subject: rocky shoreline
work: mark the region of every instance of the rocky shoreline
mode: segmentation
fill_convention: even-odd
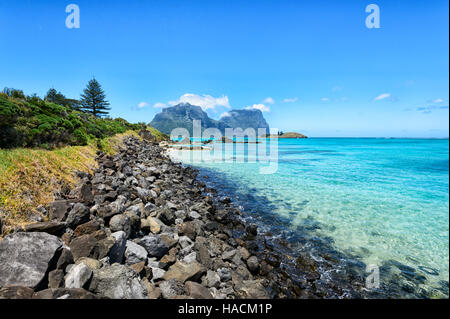
[[[255,225],[245,225],[240,217],[240,211],[231,205],[231,198],[207,196],[216,192],[196,179],[198,171],[172,162],[156,143],[128,136],[124,141],[124,146],[114,157],[104,154],[98,154],[98,168],[93,175],[78,172],[79,186],[67,192],[41,211],[50,220],[31,224],[8,235],[0,243],[0,298],[74,299],[95,298],[134,299],[210,298],[223,299],[250,298],[287,298],[306,297],[302,288],[282,270],[279,255],[268,246]]]

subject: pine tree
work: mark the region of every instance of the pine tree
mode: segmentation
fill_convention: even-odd
[[[81,93],[80,108],[84,111],[92,114],[97,117],[100,117],[109,113],[110,107],[109,108],[110,103],[105,100],[106,96],[101,86],[95,78],[91,79],[83,93],[82,95]]]
[[[60,92],[53,88],[51,88],[47,93],[44,99],[49,102],[65,106],[75,110],[79,110],[79,101],[78,101],[74,99],[69,99],[64,95]]]

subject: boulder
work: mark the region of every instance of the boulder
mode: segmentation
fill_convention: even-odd
[[[24,231],[27,232],[43,232],[48,233],[54,235],[59,235],[63,232],[66,227],[65,223],[59,222],[55,222],[51,221],[49,222],[40,222],[27,225],[24,227]]]
[[[131,241],[127,241],[126,243],[126,247],[125,254],[126,264],[130,265],[138,263],[142,261],[146,261],[147,259],[148,254],[145,248]]]
[[[74,260],[73,261],[73,256],[70,250],[65,248],[63,248],[60,256],[57,262],[57,264],[56,268],[64,270],[69,264],[73,264]]]
[[[61,269],[57,269],[50,272],[49,271],[48,278],[48,288],[59,288],[64,287],[64,271]]]
[[[111,249],[109,253],[110,262],[111,264],[116,263],[122,263],[126,249],[127,237],[126,233],[123,231],[119,231],[117,232],[111,234],[111,235],[115,240],[115,242]]]
[[[187,291],[185,285],[181,281],[174,279],[170,279],[160,283],[159,286],[163,298],[170,299],[179,296],[186,295]]]
[[[85,288],[91,278],[93,271],[85,264],[83,262],[72,267],[66,276],[65,281],[65,287],[68,288]]]
[[[239,297],[243,299],[269,299],[269,295],[262,283],[262,280],[244,280],[241,287],[237,292]]]
[[[259,262],[256,256],[252,256],[247,259],[247,265],[249,269],[252,273],[256,273],[258,271],[259,267]]]
[[[21,286],[33,288],[44,285],[44,282],[48,269],[56,265],[63,243],[60,239],[47,233],[37,232],[30,233],[20,232],[6,236],[0,243],[0,286]]]
[[[0,299],[31,299],[33,296],[34,290],[30,288],[26,287],[18,286],[11,286],[7,287],[4,287],[0,289]]]
[[[195,261],[191,263],[187,264],[187,263],[181,261],[177,261],[174,265],[173,264],[165,274],[164,277],[165,280],[176,279],[182,282],[188,281],[189,280],[194,281],[198,281],[201,277],[206,271],[206,268],[202,265]]]
[[[100,229],[100,224],[99,222],[95,220],[92,220],[88,222],[77,226],[75,230],[74,231],[74,235],[77,237],[88,234],[90,234]]]
[[[50,220],[54,221],[63,222],[66,217],[67,213],[71,206],[70,202],[67,200],[58,200],[51,203],[48,208],[49,216]]]
[[[161,238],[157,235],[149,235],[142,238],[138,241],[139,245],[143,246],[147,251],[149,257],[153,257],[160,258],[164,256],[169,250],[169,248],[165,242],[161,240]]]
[[[98,270],[94,270],[93,276],[90,284],[89,285],[89,291],[90,291],[104,297],[115,299],[145,299],[149,296],[145,285],[139,278],[138,274],[134,271],[126,266],[117,263],[110,266],[104,267]]]
[[[90,213],[89,208],[83,204],[81,203],[76,203],[68,214],[66,221],[67,226],[73,229],[74,229],[79,225],[85,223],[89,221]]]
[[[131,222],[129,218],[129,217],[124,214],[120,214],[112,217],[109,223],[109,226],[112,232],[124,231],[126,233],[127,237],[130,235],[131,231]]]
[[[191,297],[195,299],[212,299],[213,297],[210,291],[205,287],[195,282],[189,281],[185,282],[185,286],[190,297]]]

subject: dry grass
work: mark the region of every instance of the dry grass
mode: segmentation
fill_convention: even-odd
[[[30,222],[30,213],[36,213],[36,208],[40,205],[46,206],[54,200],[54,194],[66,185],[70,187],[74,187],[76,180],[75,171],[92,172],[96,166],[95,156],[99,146],[94,142],[86,146],[70,146],[50,151],[38,149],[27,149],[21,148],[9,150],[0,150],[0,216],[4,222],[3,232],[7,233],[15,226],[22,226]],[[123,137],[137,134],[134,132],[128,132],[99,141],[102,151],[112,154],[121,146]]]

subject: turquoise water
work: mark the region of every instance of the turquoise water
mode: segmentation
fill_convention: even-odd
[[[275,174],[267,175],[259,174],[258,167],[268,165],[259,163],[224,163],[202,162],[192,164],[221,174],[214,175],[227,180],[227,185],[243,198],[255,194],[264,199],[263,205],[270,207],[271,213],[284,218],[292,228],[303,225],[320,225],[312,230],[316,236],[331,237],[333,245],[337,250],[357,256],[366,264],[382,265],[392,260],[414,268],[416,272],[426,278],[425,285],[438,286],[449,279],[449,140],[408,139],[349,139],[313,138],[309,139],[280,139],[278,143],[278,169]],[[250,210],[259,204],[242,201],[242,206]],[[244,153],[234,151],[231,157],[240,158]]]

